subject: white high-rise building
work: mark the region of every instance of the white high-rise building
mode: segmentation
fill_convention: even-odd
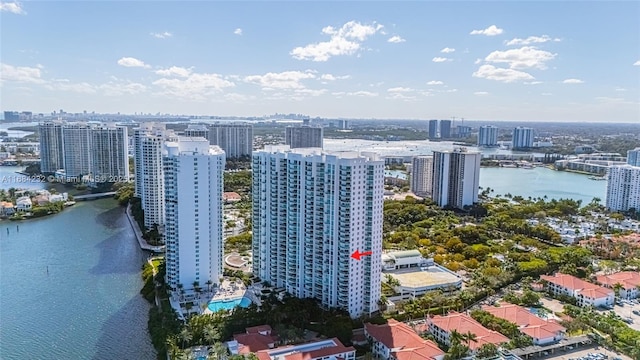
[[[133,129],[134,177],[134,181],[135,187],[134,192],[134,196],[142,198],[143,190],[143,161],[144,157],[142,147],[142,140],[148,135],[155,135],[164,133],[166,129],[164,124],[144,123],[137,128]]]
[[[452,151],[434,151],[433,162],[433,170],[432,199],[441,207],[449,206],[461,209],[465,206],[475,204],[478,200],[479,178],[481,155],[479,152],[469,152],[463,148]]]
[[[513,129],[512,148],[516,149],[521,148],[529,148],[533,147],[534,139],[534,130],[531,128],[521,127],[517,127]]]
[[[610,166],[608,170],[607,190],[606,199],[606,207],[611,210],[616,211],[627,211],[632,208],[640,212],[640,167],[624,164],[626,165],[618,165]]]
[[[86,123],[65,123],[62,127],[65,176],[67,180],[78,179],[91,173],[90,155],[91,143],[91,135],[90,137],[91,126]]]
[[[209,128],[209,138],[210,144],[219,146],[225,153],[227,158],[250,157],[253,150],[253,128],[251,124],[245,124],[241,123],[233,124],[223,124],[217,123],[211,125]]]
[[[433,168],[433,156],[416,156],[412,158],[411,179],[411,191],[415,194],[422,197],[430,197],[432,190]]]
[[[340,308],[348,311],[353,317],[376,312],[381,290],[382,220],[384,180],[384,162],[374,153],[341,152],[327,153],[318,148],[292,149],[282,146],[269,146],[253,153],[253,271],[255,275],[277,287],[281,287],[294,296],[301,298],[311,297],[319,300],[323,306]],[[372,252],[358,260],[351,256],[356,252]]]
[[[181,286],[185,289],[192,289],[196,286],[205,287],[210,284],[218,284],[223,272],[223,209],[222,205],[223,181],[223,173],[225,166],[225,154],[218,146],[210,146],[208,139],[180,137],[177,142],[166,142],[164,149],[164,178],[166,215],[165,221],[166,265],[166,283],[175,291]]]
[[[636,148],[628,151],[627,154],[627,162],[629,165],[636,166],[640,167],[640,146]]]
[[[64,162],[63,139],[62,131],[63,121],[45,121],[39,124],[40,160],[41,158],[41,172],[44,174],[54,174],[56,171],[64,168]]]
[[[290,148],[323,148],[323,128],[306,125],[300,126],[289,126],[285,128],[285,144],[290,146]]]
[[[90,159],[91,185],[95,187],[104,186],[118,182],[129,182],[128,140],[127,131],[127,126],[118,126],[114,124],[101,124],[103,125],[93,127],[90,131]]]
[[[488,126],[480,126],[478,136],[478,140],[477,142],[478,146],[497,146],[498,136],[498,128],[494,126],[486,125]]]

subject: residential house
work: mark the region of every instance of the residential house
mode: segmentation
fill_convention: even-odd
[[[10,216],[14,214],[15,213],[15,209],[13,203],[9,202],[1,201],[0,204],[0,216]]]
[[[224,192],[223,195],[223,199],[224,203],[233,203],[238,202],[242,200],[241,195],[235,192]]]
[[[517,305],[506,303],[501,303],[499,307],[489,306],[483,306],[482,309],[492,315],[515,324],[519,327],[520,332],[532,338],[534,345],[542,345],[542,346],[560,341],[565,337],[566,329],[555,322],[550,320],[545,320],[533,314],[526,309]]]
[[[546,281],[546,287],[549,292],[555,295],[564,295],[576,298],[578,306],[585,306],[606,307],[614,305],[614,291],[580,279],[571,275],[557,273],[552,276],[541,275],[541,280]]]
[[[621,285],[618,295],[620,298],[629,299],[637,298],[640,293],[640,272],[634,271],[624,271],[608,275],[602,275],[597,277],[597,282],[610,289],[615,289],[617,284]]]
[[[390,319],[387,324],[378,325],[366,323],[364,328],[366,337],[373,343],[372,352],[376,358],[386,360],[443,360],[445,354],[434,342],[421,338],[412,328],[405,324],[392,319]]]
[[[23,196],[16,199],[16,208],[18,212],[27,212],[31,210],[32,206],[32,202],[29,196]]]
[[[511,340],[503,335],[495,331],[487,329],[471,317],[462,313],[452,312],[445,316],[441,316],[437,315],[432,317],[427,320],[428,326],[428,331],[433,334],[436,340],[449,346],[451,345],[451,334],[454,330],[463,335],[470,333],[475,335],[475,341],[469,341],[467,345],[472,352],[476,351],[485,344],[493,344],[498,347],[502,344],[507,343]]]

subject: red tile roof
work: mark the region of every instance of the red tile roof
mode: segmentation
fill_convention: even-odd
[[[497,317],[518,325],[520,331],[529,336],[536,339],[544,339],[556,336],[557,332],[566,332],[566,329],[555,322],[542,319],[534,315],[524,308],[517,305],[505,303],[501,303],[500,307],[487,306],[483,306],[482,309]]]
[[[365,332],[370,336],[383,344],[393,352],[395,357],[399,360],[427,360],[434,359],[439,356],[443,356],[444,353],[434,342],[423,339],[406,324],[390,319],[387,324],[378,325],[365,323]]]
[[[256,333],[249,334],[238,334],[233,336],[235,340],[239,343],[239,347],[238,352],[241,354],[255,353],[261,350],[265,350],[269,349],[273,347],[276,341],[273,337]]]
[[[332,355],[336,355],[355,351],[355,348],[351,347],[345,347],[337,338],[333,338],[332,340],[336,346],[329,346],[318,349],[305,352],[294,351],[295,346],[287,346],[275,348],[279,351],[289,348],[293,349],[291,354],[282,354],[285,360],[312,360]],[[270,352],[274,350],[263,350],[256,352],[256,356],[261,360],[271,360]],[[305,343],[300,345],[306,345]]]
[[[597,282],[602,284],[605,286],[612,288],[618,283],[622,285],[625,290],[629,290],[634,288],[640,286],[640,272],[628,271],[620,272],[614,274],[598,276],[597,278]]]
[[[446,316],[441,316],[437,315],[429,320],[433,325],[449,333],[455,330],[461,334],[472,333],[476,335],[476,341],[471,341],[468,345],[470,349],[474,351],[483,345],[488,343],[497,345],[509,342],[510,339],[495,331],[486,328],[468,315],[460,313],[453,312]]]
[[[597,299],[613,295],[612,291],[592,283],[587,282],[571,275],[557,273],[553,276],[542,275],[541,279],[574,291],[579,291],[579,294],[592,299]]]
[[[239,201],[242,199],[240,195],[238,193],[234,192],[224,192],[223,195],[223,201]]]

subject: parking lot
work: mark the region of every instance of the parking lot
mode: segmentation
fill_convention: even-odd
[[[616,353],[605,349],[601,347],[592,346],[590,347],[583,347],[579,348],[579,350],[563,352],[558,352],[552,355],[545,357],[536,357],[536,359],[555,360],[565,360],[574,359],[572,360],[584,359],[588,360],[590,359],[595,360],[599,360],[604,359],[604,356],[598,356],[598,355],[589,357],[589,354],[599,354],[606,355],[608,360],[612,360],[618,358],[625,360],[632,360],[631,358],[625,355]]]
[[[621,305],[615,305],[613,311],[618,315],[624,319],[629,318],[634,322],[628,325],[630,328],[640,331],[640,317],[632,312],[635,310],[640,314],[640,304],[633,304],[628,302]]]

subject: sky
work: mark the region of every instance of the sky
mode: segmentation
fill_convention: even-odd
[[[5,2],[0,2],[0,109],[49,113],[60,108],[68,112],[187,114],[191,115],[256,116],[277,113],[296,113],[324,117],[417,119],[452,118],[479,120],[621,122],[640,123],[640,1],[534,1],[416,1],[406,2],[324,1],[194,2],[146,1],[71,1]]]

